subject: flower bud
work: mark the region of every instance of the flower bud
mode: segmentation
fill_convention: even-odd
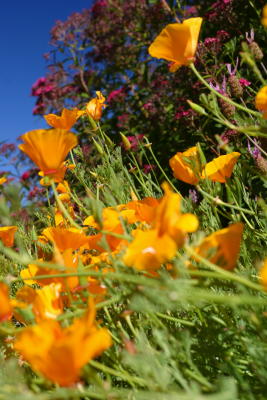
[[[219,98],[218,102],[219,102],[222,113],[228,118],[231,118],[235,113],[235,106],[227,102],[228,101],[221,98]],[[229,96],[225,94],[225,97],[229,97]]]
[[[187,102],[191,108],[193,110],[199,114],[202,115],[207,115],[207,114],[204,108],[197,104],[189,100],[187,100]]]
[[[237,98],[242,97],[243,93],[243,89],[239,81],[239,79],[236,75],[232,75],[228,78],[228,82],[230,86],[232,96]]]
[[[260,61],[262,60],[264,56],[262,51],[257,42],[254,41],[248,44],[249,48],[256,61]]]

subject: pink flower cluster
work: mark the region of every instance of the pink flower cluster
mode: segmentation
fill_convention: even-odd
[[[112,91],[109,95],[107,99],[108,104],[109,103],[114,102],[118,102],[123,101],[126,95],[126,90],[123,86],[122,88],[115,90]]]

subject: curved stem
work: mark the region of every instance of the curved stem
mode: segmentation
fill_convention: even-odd
[[[56,184],[52,181],[51,185],[55,196],[56,201],[60,210],[63,214],[66,219],[71,223],[71,225],[77,229],[82,230],[82,228],[76,223],[68,212],[64,205],[60,199],[57,192],[55,185]]]
[[[258,112],[250,109],[239,104],[233,101],[227,97],[218,92],[210,86],[206,80],[202,77],[195,67],[193,63],[192,62],[189,66],[194,73],[201,82],[212,92],[217,96],[221,98],[225,101],[239,109],[252,115],[259,117],[263,116]]]
[[[172,183],[170,179],[168,177],[158,161],[151,147],[152,146],[148,146],[148,148],[157,166],[163,175],[164,177],[170,185],[174,191],[180,195],[182,197],[181,193],[180,193]],[[150,144],[147,139],[148,138],[143,138],[146,140],[146,144],[148,145]]]
[[[256,283],[252,282],[247,279],[243,277],[228,271],[212,263],[208,260],[204,258],[197,253],[192,249],[186,245],[185,249],[189,254],[205,265],[210,269],[220,274],[225,278],[230,280],[241,284],[252,289],[262,292],[265,292],[265,289],[260,285]]]
[[[241,207],[230,204],[223,201],[218,198],[216,198],[212,196],[206,192],[198,185],[199,186],[196,186],[197,189],[203,196],[208,198],[218,205],[224,206],[227,207],[238,210],[238,211],[252,215],[255,215],[255,212],[245,209]]]

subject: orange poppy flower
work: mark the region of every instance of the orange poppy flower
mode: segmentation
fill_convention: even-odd
[[[148,197],[141,200],[135,200],[118,206],[118,209],[121,210],[126,209],[135,211],[135,221],[130,222],[132,223],[137,222],[143,222],[149,224],[152,222],[155,216],[155,210],[156,208],[159,204],[159,200],[155,198],[151,197]]]
[[[12,307],[9,296],[9,289],[7,285],[1,282],[0,283],[0,322],[6,321],[12,317]]]
[[[123,258],[125,265],[134,267],[139,270],[145,270],[150,271],[157,270],[164,263],[173,258],[177,250],[177,246],[175,242],[168,234],[164,234],[161,236],[158,235],[158,231],[155,229],[146,231],[136,230],[134,234],[134,239],[129,245]]]
[[[237,152],[233,152],[228,154],[220,156],[211,161],[212,162],[207,163],[203,169],[201,177],[203,179],[208,179],[217,182],[225,183],[227,178],[228,178],[232,175],[233,169],[237,161],[241,154]]]
[[[197,184],[200,178],[201,172],[201,166],[199,154],[196,145],[183,152],[178,152],[169,160],[169,164],[173,172],[175,178],[187,183],[192,184]]]
[[[6,247],[12,247],[14,243],[14,237],[16,232],[18,228],[15,226],[7,226],[3,227],[0,227],[0,239]]]
[[[153,57],[160,58],[171,61],[171,72],[176,71],[181,65],[188,65],[192,62],[194,62],[195,53],[197,48],[199,34],[202,22],[202,18],[191,18],[179,23],[170,24],[165,27],[150,46],[148,52]]]
[[[93,120],[97,121],[101,119],[103,109],[106,107],[105,101],[106,99],[105,98],[100,91],[96,91],[96,93],[97,97],[89,101],[86,106],[86,112]]]
[[[162,186],[165,192],[156,210],[155,221],[154,219],[153,226],[157,229],[159,237],[165,234],[170,236],[176,243],[180,247],[183,243],[185,239],[187,233],[196,231],[198,227],[198,220],[196,216],[192,214],[181,214],[181,197],[178,193],[173,193],[167,183],[164,183]]]
[[[267,119],[267,86],[263,86],[258,92],[255,99],[255,105],[257,109],[263,113],[263,118],[266,119]]]
[[[4,184],[7,180],[7,178],[5,177],[1,177],[0,180],[0,185]]]
[[[73,324],[63,329],[58,322],[53,320],[43,321],[34,326],[26,328],[18,335],[14,343],[14,349],[20,353],[24,359],[28,361],[34,370],[53,382],[63,386],[68,386],[72,385],[79,380],[82,367],[112,345],[111,337],[107,329],[97,327],[95,321],[95,308],[91,305],[90,310],[87,311],[84,317],[74,320]]]
[[[224,269],[231,270],[235,268],[240,248],[240,246],[243,230],[244,227],[242,223],[235,223],[226,228],[213,233],[204,239],[200,245],[194,251],[202,257],[207,259],[211,262],[218,265]]]
[[[262,17],[261,22],[264,27],[267,27],[267,6],[266,4],[263,8],[262,13]]]
[[[73,133],[58,129],[53,129],[45,130],[41,129],[28,132],[20,137],[25,142],[17,147],[29,156],[33,162],[37,165],[41,172],[39,174],[42,176],[51,178],[58,182],[62,181],[64,177],[67,168],[64,162],[70,150],[78,144],[77,138]],[[40,182],[44,183],[44,179]]]
[[[263,285],[263,286],[267,288],[267,257],[264,261],[259,274],[261,282]]]
[[[49,285],[52,283],[60,283],[63,290],[69,290],[74,288],[79,285],[79,280],[77,276],[66,277],[48,277],[44,279],[38,279],[38,275],[51,275],[69,273],[77,273],[78,263],[79,259],[77,255],[72,253],[72,249],[68,249],[61,254],[56,250],[53,261],[51,263],[51,268],[46,268],[40,267],[35,264],[29,264],[27,268],[22,270],[20,273],[21,278],[26,280],[24,282],[29,285],[38,283],[41,286]],[[66,267],[66,270],[53,269],[53,263],[55,263]],[[42,259],[37,261],[43,261]]]
[[[57,227],[51,227],[43,229],[42,235],[53,243],[60,252],[62,252],[68,249],[76,250],[83,246],[86,246],[88,242],[88,238],[83,231],[79,231],[78,229],[74,228],[68,228],[68,229]]]
[[[126,221],[130,224],[136,222],[135,211],[130,209],[124,209],[120,206],[116,207],[107,207],[103,209],[102,214],[102,218],[101,225],[97,222],[93,216],[87,217],[84,221],[84,225],[90,226],[98,230],[102,229],[103,230],[111,233],[122,234],[124,233],[124,229],[122,223],[122,219]],[[116,249],[120,245],[123,243],[123,239],[115,237],[116,236],[106,234],[105,237],[107,242],[109,246],[112,251]],[[91,247],[93,243],[94,238],[99,242],[103,236],[102,234],[99,234],[90,236]]]
[[[28,305],[32,305],[32,310],[35,316],[37,322],[41,321],[45,319],[56,319],[63,311],[63,305],[61,301],[60,296],[61,284],[50,283],[52,284],[46,285],[40,289],[34,289],[28,286],[25,286],[17,291],[16,298],[13,302],[13,306],[19,308],[24,308],[28,306]],[[20,315],[16,312],[16,317],[21,321]]]
[[[44,115],[44,117],[47,123],[51,126],[55,128],[67,130],[70,130],[80,116],[84,114],[84,112],[79,110],[75,108],[71,110],[64,108],[63,109],[60,116],[53,114]]]

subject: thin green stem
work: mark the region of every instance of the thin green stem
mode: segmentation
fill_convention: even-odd
[[[196,259],[201,262],[210,269],[222,275],[224,278],[241,284],[252,289],[262,292],[264,292],[264,288],[262,286],[250,281],[247,279],[243,277],[228,271],[212,263],[208,260],[204,258],[197,253],[191,248],[187,246],[185,246],[185,250],[192,256]]]
[[[182,325],[189,326],[195,326],[194,322],[188,321],[174,317],[164,314],[158,312],[157,315],[158,316],[163,319],[169,320],[170,321],[175,322]]]
[[[72,226],[80,230],[82,230],[82,228],[76,223],[68,212],[64,205],[60,199],[57,192],[55,185],[56,184],[52,181],[51,185],[55,196],[56,201],[60,210],[68,221],[70,222]]]
[[[138,377],[132,376],[127,373],[120,371],[114,369],[100,363],[94,360],[91,360],[90,363],[91,366],[105,373],[110,374],[114,376],[118,377],[130,383],[131,384],[137,384],[141,386],[146,386],[146,381],[143,379]]]
[[[210,86],[208,82],[204,79],[195,67],[195,66],[192,62],[189,66],[193,72],[202,83],[212,92],[217,96],[221,98],[225,101],[239,109],[247,113],[254,115],[258,117],[261,117],[261,113],[258,112],[250,109],[241,105],[237,103],[225,96],[218,92]]]
[[[146,141],[147,145],[149,145],[148,148],[154,161],[166,180],[170,185],[175,192],[181,195],[181,194],[173,184],[166,174],[165,172],[158,161],[152,149],[151,145],[147,139],[148,138],[144,138]]]
[[[243,208],[238,206],[227,203],[218,198],[216,198],[212,196],[206,192],[198,185],[197,184],[197,189],[203,196],[208,198],[214,202],[216,204],[222,206],[227,207],[238,210],[238,211],[252,215],[255,215],[255,212]]]

